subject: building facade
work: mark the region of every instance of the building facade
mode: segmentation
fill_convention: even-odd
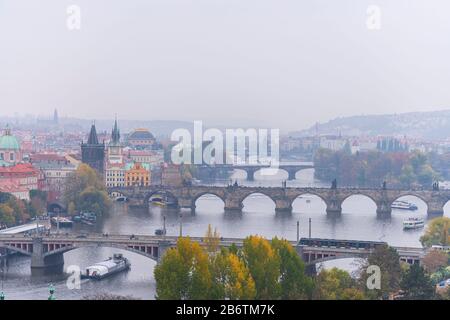
[[[21,163],[16,165],[8,166],[4,166],[0,167],[0,191],[10,193],[20,199],[25,200],[30,200],[29,195],[29,191],[38,189],[39,170],[34,167],[29,163]]]
[[[148,164],[136,162],[137,163],[129,163],[126,165],[125,176],[125,186],[149,186],[151,183],[151,172],[150,167]]]

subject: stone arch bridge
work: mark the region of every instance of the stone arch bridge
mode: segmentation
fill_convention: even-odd
[[[249,196],[256,193],[265,195],[274,201],[277,212],[287,212],[291,211],[294,200],[303,195],[314,195],[322,199],[326,205],[326,209],[327,213],[342,213],[342,203],[349,197],[355,195],[363,195],[373,200],[377,207],[377,214],[391,214],[391,204],[402,196],[414,196],[424,201],[427,205],[429,215],[442,215],[444,211],[444,206],[450,199],[450,190],[405,190],[383,189],[343,188],[333,188],[285,187],[261,187],[239,186],[185,186],[179,187],[157,186],[149,186],[147,187],[117,187],[109,188],[108,192],[122,195],[128,198],[131,205],[136,206],[147,206],[150,198],[153,194],[164,192],[172,196],[176,201],[179,208],[188,208],[194,210],[197,199],[204,195],[215,195],[223,201],[225,210],[241,210],[243,207],[243,201]]]

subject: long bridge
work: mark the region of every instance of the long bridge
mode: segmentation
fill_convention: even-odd
[[[90,234],[86,235],[74,234],[50,234],[42,236],[29,236],[17,235],[0,235],[0,247],[11,252],[16,252],[31,257],[31,269],[43,269],[53,267],[63,266],[64,262],[63,253],[85,247],[107,247],[121,249],[142,255],[158,262],[168,248],[176,247],[178,236],[121,235],[105,234]],[[303,245],[301,241],[290,241],[304,261],[310,265],[329,260],[345,258],[366,258],[381,242],[338,240],[326,240],[316,239]],[[425,253],[424,248],[416,248],[394,247],[397,251],[401,260],[411,264],[420,262]],[[219,246],[228,247],[233,244],[242,248],[244,239],[240,238],[220,238]],[[204,237],[190,237],[190,239],[204,245],[206,244]]]
[[[282,162],[273,167],[269,164],[234,164],[230,165],[226,164],[218,165],[199,165],[195,167],[200,170],[204,170],[210,172],[218,171],[226,169],[231,170],[241,170],[246,172],[246,180],[253,181],[255,176],[255,173],[260,170],[272,168],[284,171],[288,173],[288,180],[296,180],[296,173],[302,170],[307,169],[314,169],[314,162],[288,162],[284,163]]]
[[[112,187],[107,189],[109,193],[123,196],[129,199],[130,204],[136,206],[147,206],[152,195],[160,193],[166,193],[176,201],[178,207],[194,210],[197,199],[204,195],[215,195],[223,201],[225,210],[242,210],[244,199],[253,194],[263,194],[270,198],[275,204],[275,211],[280,212],[291,212],[293,201],[303,195],[315,195],[322,199],[326,205],[326,213],[342,213],[342,203],[352,195],[362,195],[372,199],[376,205],[378,214],[390,214],[393,202],[404,196],[414,196],[424,201],[428,208],[428,215],[443,215],[445,205],[450,199],[450,190],[407,190],[364,188],[322,188],[300,187],[268,187],[246,186],[179,186],[175,187],[151,185],[146,187]]]

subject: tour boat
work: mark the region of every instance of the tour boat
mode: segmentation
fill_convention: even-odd
[[[87,221],[87,224],[91,224],[96,222],[97,217],[95,213],[91,212],[81,212],[80,215],[81,221],[86,223]]]
[[[73,222],[67,218],[63,217],[52,217],[51,220],[50,219],[52,225],[57,226],[59,225],[59,227],[64,228],[69,228],[73,226]]]
[[[391,206],[392,209],[412,210],[417,210],[418,208],[415,204],[407,202],[408,201],[394,201],[392,205]]]
[[[406,229],[415,229],[424,227],[425,222],[424,219],[416,218],[410,218],[408,219],[403,221],[403,228]]]
[[[117,253],[113,255],[113,257],[101,262],[95,264],[86,268],[86,272],[80,276],[83,278],[87,278],[96,280],[100,280],[106,277],[116,273],[124,271],[129,269],[131,265],[128,259]]]

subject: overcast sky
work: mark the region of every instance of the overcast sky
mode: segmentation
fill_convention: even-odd
[[[309,127],[316,122],[346,115],[436,110],[450,108],[450,1],[446,0],[307,0],[38,0],[0,0],[0,116],[32,113],[47,116],[57,107],[60,115],[81,117],[90,119],[113,118],[116,112],[121,119],[202,120],[210,124],[250,126],[255,125],[275,127],[287,130]],[[367,29],[367,7],[373,3],[381,8],[381,30]],[[74,4],[81,8],[81,29],[72,31],[67,28],[67,7]]]

